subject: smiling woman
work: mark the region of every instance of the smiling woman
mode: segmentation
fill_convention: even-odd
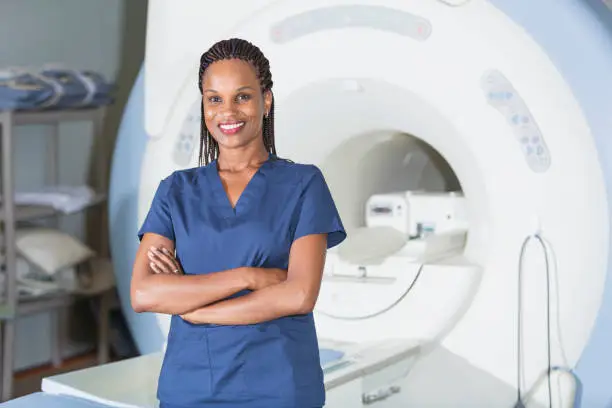
[[[312,312],[319,293],[326,251],[344,240],[346,233],[322,172],[315,166],[294,163],[277,157],[274,144],[272,80],[268,62],[258,48],[244,40],[232,39],[216,44],[202,56],[198,84],[202,93],[202,122],[199,167],[175,172],[161,181],[139,233],[140,243],[133,269],[131,288],[132,307],[138,311],[172,314],[168,344],[159,380],[158,395],[162,408],[195,407],[219,404],[229,408],[259,408],[280,407],[305,408],[322,407],[326,400],[316,332]]]
[[[255,88],[258,84],[258,80],[250,63],[239,60],[223,60],[211,66],[206,72],[203,79],[204,89],[203,105],[206,128],[211,130],[214,141],[228,149],[240,147],[255,143],[261,138],[263,117],[268,115],[272,99],[271,91],[267,90],[263,94]],[[226,72],[233,72],[233,76],[228,76]],[[226,136],[237,136],[230,138]]]
[[[268,61],[259,50],[245,41],[221,41],[201,56],[199,75],[199,87],[203,97],[201,113],[202,120],[200,144],[200,164],[207,164],[219,156],[219,143],[228,143],[227,147],[241,147],[262,137],[265,150],[271,154],[276,154],[273,135],[274,107],[272,89],[273,84]],[[242,133],[242,138],[230,141],[225,136],[237,134]],[[236,58],[234,54],[244,54],[244,59]],[[232,75],[227,75],[228,71],[232,71]]]

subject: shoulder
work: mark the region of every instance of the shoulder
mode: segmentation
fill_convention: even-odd
[[[304,188],[312,182],[315,181],[324,181],[323,173],[319,167],[313,164],[296,162],[286,159],[280,158],[276,158],[274,163],[280,174],[289,181],[295,185],[300,186]]]
[[[182,191],[183,189],[198,185],[206,170],[210,165],[205,166],[177,170],[172,172],[160,181],[160,189],[164,190],[168,193],[174,193]]]

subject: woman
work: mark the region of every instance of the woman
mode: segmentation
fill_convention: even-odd
[[[202,99],[202,119],[199,167],[175,172],[160,182],[147,216],[139,232],[140,244],[133,270],[131,298],[134,311],[172,314],[167,347],[158,385],[158,396],[162,408],[190,407],[311,408],[323,406],[325,401],[323,378],[312,311],[319,291],[326,250],[342,242],[346,234],[324,177],[314,165],[297,164],[277,157],[274,142],[274,109],[271,74],[268,61],[257,47],[244,40],[230,39],[215,44],[201,57],[198,81]]]

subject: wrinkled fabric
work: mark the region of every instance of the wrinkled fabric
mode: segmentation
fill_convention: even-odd
[[[0,70],[0,111],[9,110],[19,111],[88,108],[107,105],[113,102],[112,94],[114,87],[99,74],[94,72],[60,68],[26,69],[11,68]]]

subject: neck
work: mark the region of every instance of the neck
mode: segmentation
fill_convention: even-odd
[[[220,149],[219,156],[217,162],[218,168],[221,170],[234,172],[243,170],[247,168],[258,167],[269,158],[269,154],[262,143],[258,143],[253,146],[246,146],[242,148],[232,149]]]

